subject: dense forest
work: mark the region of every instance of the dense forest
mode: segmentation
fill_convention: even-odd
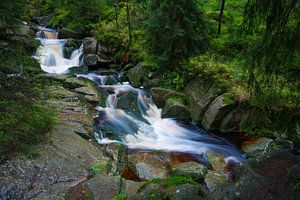
[[[249,136],[253,136],[274,138],[279,136],[285,140],[292,141],[295,146],[300,145],[300,0],[158,0],[30,0],[1,0],[0,15],[0,161],[24,151],[30,155],[34,150],[32,146],[47,140],[47,133],[59,121],[57,111],[45,102],[50,95],[47,89],[50,83],[42,78],[39,63],[32,57],[39,45],[38,41],[23,34],[25,26],[37,27],[42,26],[58,30],[73,30],[83,37],[92,37],[107,50],[101,59],[108,62],[108,68],[116,69],[126,74],[131,67],[143,62],[144,70],[140,71],[142,78],[137,85],[150,90],[152,86],[146,85],[153,80],[157,81],[153,85],[184,94],[192,80],[200,79],[205,83],[216,85],[224,94],[224,102],[246,112],[247,116],[239,121],[239,132]],[[201,127],[203,126],[203,115],[192,115],[193,120]],[[179,100],[175,98],[171,101]]]

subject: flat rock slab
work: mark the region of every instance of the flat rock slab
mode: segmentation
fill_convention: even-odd
[[[30,199],[32,198],[46,200],[58,199],[62,197],[67,189],[87,179],[89,175],[89,169],[92,164],[97,162],[103,158],[101,149],[79,136],[68,127],[64,125],[56,125],[52,131],[50,144],[45,145],[38,155],[31,159],[17,158],[6,161],[4,164],[0,165],[0,197],[5,200],[10,199]]]

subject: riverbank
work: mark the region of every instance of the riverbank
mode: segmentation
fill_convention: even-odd
[[[252,152],[252,158],[242,162],[233,168],[225,164],[224,157],[217,154],[209,154],[210,167],[198,163],[196,159],[187,154],[183,154],[156,152],[142,152],[129,151],[123,146],[119,144],[99,145],[92,139],[91,122],[95,112],[94,108],[102,97],[91,83],[77,78],[63,75],[42,75],[46,80],[50,81],[49,89],[52,95],[47,101],[58,110],[60,117],[59,124],[55,126],[48,135],[49,142],[41,146],[38,152],[30,158],[12,158],[1,165],[1,175],[0,184],[2,199],[16,199],[20,198],[31,199],[73,199],[77,198],[86,199],[112,199],[116,196],[125,199],[142,199],[157,198],[186,199],[187,195],[191,199],[222,199],[225,194],[230,198],[257,199],[269,197],[273,199],[291,198],[292,192],[297,192],[299,188],[296,187],[299,161],[296,157],[286,151],[278,149],[268,141],[261,140],[260,144],[251,143],[248,147],[248,152]],[[93,98],[87,96],[91,94],[96,94]]]

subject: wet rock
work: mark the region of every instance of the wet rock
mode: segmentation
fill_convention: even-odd
[[[138,87],[142,86],[144,78],[149,73],[149,69],[147,69],[145,64],[141,62],[142,63],[138,63],[135,67],[131,69],[127,72],[127,76],[129,80],[134,87]]]
[[[268,153],[273,150],[276,149],[276,144],[274,140],[269,138],[258,138],[258,139],[252,142],[244,144],[242,147],[243,152],[245,152],[248,156],[252,157],[256,157],[261,156],[267,153]]]
[[[202,125],[205,129],[209,131],[218,130],[221,122],[222,122],[222,120],[230,110],[232,107],[232,105],[230,105],[224,102],[224,98],[225,94],[223,94],[215,99],[210,105],[204,115],[202,121]]]
[[[186,121],[190,121],[191,119],[191,114],[187,107],[183,104],[184,101],[182,97],[171,97],[173,98],[169,98],[165,104],[165,106],[162,113],[162,116],[168,118],[174,118],[180,120]]]
[[[83,74],[87,74],[89,70],[87,66],[79,66],[75,67],[69,68],[69,75]]]
[[[178,105],[174,104],[175,105],[170,106],[164,111],[163,116],[165,118],[172,118],[185,121],[191,121],[191,113],[186,106],[182,105]]]
[[[169,189],[168,188],[167,195],[166,195],[168,199],[177,200],[197,200],[206,199],[207,193],[200,185],[182,184],[184,185],[175,186]]]
[[[183,176],[192,178],[194,180],[203,180],[208,171],[206,166],[203,165],[195,162],[184,162],[186,163],[181,163],[176,165],[172,170],[172,174],[178,176]]]
[[[140,152],[142,153],[137,153],[128,155],[128,165],[129,167],[140,180],[151,180],[155,178],[165,178],[169,176],[169,163],[170,159],[168,154],[159,152],[155,153],[148,152],[146,153]]]
[[[227,171],[227,166],[226,164],[223,156],[217,153],[210,152],[208,153],[207,154],[207,158],[213,170],[217,171],[218,172],[226,173],[228,170]]]
[[[83,186],[80,182],[80,184],[74,186],[69,189],[66,193],[64,199],[67,200],[94,200],[93,194],[90,188],[86,186]]]
[[[219,187],[221,185],[227,184],[230,180],[229,179],[228,172],[229,174],[229,169],[228,169],[223,156],[219,154],[210,152],[207,155],[208,160],[212,168],[212,170],[209,170],[206,176],[204,181],[206,184],[209,191],[213,191]]]
[[[184,90],[185,90],[185,93],[188,98],[188,103],[189,103],[192,116],[193,119],[200,123],[201,123],[202,119],[202,117],[208,108],[208,107],[214,99],[218,96],[223,93],[223,89],[218,87],[212,80],[206,79],[203,77],[199,77],[189,82],[191,83],[188,83]]]
[[[86,82],[85,81],[74,77],[69,77],[71,78],[67,78],[64,82],[64,86],[69,89],[73,89],[85,86],[86,84]]]
[[[213,192],[209,195],[209,199],[220,200],[225,198],[231,200],[236,199],[251,199],[255,200],[262,199],[269,199],[276,200],[287,199],[291,199],[292,193],[292,189],[286,182],[286,176],[291,168],[298,162],[296,157],[286,151],[281,151],[277,152],[274,152],[259,158],[260,159],[249,159],[237,165],[234,171],[236,181],[220,186]]]
[[[97,66],[98,62],[99,58],[100,59],[98,55],[94,54],[89,54],[85,56],[84,59],[84,64],[88,66],[95,67],[93,66]]]
[[[63,28],[59,30],[58,33],[58,39],[68,39],[66,38],[80,39],[84,38],[84,34],[80,32],[78,32],[74,30],[66,28]]]
[[[83,46],[83,50],[85,54],[96,54],[97,52],[98,44],[96,38],[92,37],[86,37],[88,38],[84,38],[82,42]]]
[[[249,111],[242,108],[237,107],[229,112],[222,121],[220,125],[220,131],[225,132],[239,132],[240,130],[240,124],[243,120],[247,118],[249,114]]]
[[[213,191],[217,189],[218,187],[227,183],[228,183],[228,176],[227,178],[226,174],[220,173],[215,171],[209,170],[204,180],[205,183],[209,191]]]

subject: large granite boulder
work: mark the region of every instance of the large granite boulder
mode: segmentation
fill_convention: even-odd
[[[221,94],[223,93],[223,89],[219,87],[211,80],[201,77],[197,77],[197,78],[188,83],[184,90],[187,97],[191,112],[193,120],[198,121],[196,122],[201,123],[202,119],[202,117],[206,111],[213,100]]]
[[[204,115],[201,123],[204,128],[205,129],[209,131],[219,130],[220,123],[221,123],[223,119],[230,110],[232,107],[233,106],[224,102],[224,96],[227,94],[223,94],[215,99],[210,105]]]

